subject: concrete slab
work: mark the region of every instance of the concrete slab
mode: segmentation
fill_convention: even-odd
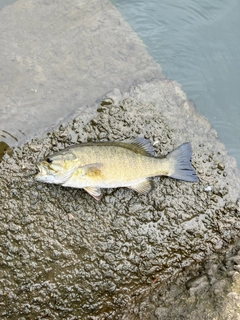
[[[21,143],[38,132],[43,132],[61,122],[77,110],[81,113],[83,121],[88,119],[95,113],[90,107],[96,99],[116,87],[121,89],[129,87],[135,81],[144,81],[154,77],[162,77],[161,69],[147,52],[145,46],[109,1],[105,0],[69,0],[63,1],[41,0],[36,1],[26,0],[21,0],[10,6],[5,7],[0,13],[0,46],[1,50],[0,59],[0,114],[0,129],[1,139],[12,147]]]

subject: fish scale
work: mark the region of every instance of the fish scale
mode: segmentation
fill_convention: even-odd
[[[101,188],[108,188],[127,187],[141,193],[148,193],[152,188],[152,183],[149,178],[162,175],[181,180],[192,182],[198,182],[197,174],[191,164],[192,150],[190,143],[185,143],[173,151],[163,158],[154,157],[154,150],[150,140],[142,138],[135,139],[121,142],[98,142],[88,143],[72,146],[50,156],[44,161],[38,164],[39,172],[34,179],[42,182],[60,184],[65,187],[82,188],[98,200],[102,197]]]

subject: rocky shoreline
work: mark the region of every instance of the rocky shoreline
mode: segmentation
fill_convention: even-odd
[[[239,173],[235,162],[227,154],[224,146],[218,139],[215,132],[204,118],[197,114],[177,83],[165,79],[137,85],[124,92],[114,90],[94,105],[99,115],[83,126],[80,115],[67,125],[47,134],[44,139],[35,139],[14,151],[13,156],[5,156],[0,166],[2,179],[0,188],[2,209],[1,226],[1,272],[2,276],[1,313],[7,319],[22,313],[22,319],[46,317],[72,319],[160,319],[164,314],[165,319],[173,319],[177,314],[190,317],[203,308],[204,303],[196,302],[198,297],[204,300],[203,293],[212,294],[222,290],[225,297],[225,282],[227,288],[229,281],[224,278],[237,260],[237,250],[231,257],[232,264],[218,281],[219,272],[215,262],[202,269],[205,261],[213,254],[223,255],[237,238],[239,231],[239,201],[237,188]],[[140,135],[149,138],[154,144],[156,155],[164,155],[185,141],[191,141],[193,149],[193,164],[200,179],[199,183],[191,184],[167,178],[154,178],[154,191],[146,195],[140,195],[123,188],[105,190],[101,202],[97,202],[82,190],[38,183],[33,179],[37,161],[48,154],[72,144],[89,141],[122,140]]]
[[[124,320],[195,319],[239,319],[239,232],[240,198],[239,187],[240,173],[235,160],[227,154],[226,148],[219,140],[216,132],[204,117],[198,114],[178,83],[165,78],[160,67],[148,53],[144,45],[108,0],[40,1],[20,0],[0,12],[1,47],[4,53],[0,59],[1,74],[0,101],[2,139],[6,142],[0,143],[0,206],[0,316],[4,319]],[[191,142],[193,150],[192,163],[199,177],[199,182],[193,184],[162,177],[153,178],[154,190],[145,196],[123,188],[105,190],[101,201],[97,202],[82,190],[38,183],[34,179],[37,162],[49,154],[73,144],[89,141],[123,140],[142,136],[152,141],[156,156],[164,156],[184,142]]]

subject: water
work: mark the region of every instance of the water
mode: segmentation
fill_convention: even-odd
[[[149,52],[162,67],[166,76],[179,82],[190,99],[193,100],[199,112],[209,120],[217,131],[220,138],[226,145],[229,154],[234,156],[240,166],[240,146],[239,142],[240,134],[239,124],[240,114],[240,28],[240,0],[221,1],[217,0],[210,1],[184,0],[177,1],[173,0],[153,0],[149,1],[139,0],[113,0],[113,2],[131,26],[147,46]]]

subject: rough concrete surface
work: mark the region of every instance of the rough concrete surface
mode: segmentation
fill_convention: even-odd
[[[234,247],[230,246],[226,252],[208,257],[204,264],[204,268],[199,273],[199,275],[186,282],[184,287],[172,283],[159,300],[159,307],[154,310],[154,314],[158,320],[166,319],[170,320],[179,319],[187,319],[192,320],[196,319],[227,320],[235,320],[240,319],[240,250],[239,241]]]
[[[225,148],[208,122],[197,113],[178,84],[163,78],[161,69],[148,54],[143,44],[117,11],[107,0],[38,1],[20,0],[13,5],[5,8],[0,12],[0,69],[0,127],[3,141],[0,145],[0,159],[8,145],[13,146],[27,140],[35,134],[37,138],[5,154],[0,165],[0,318],[5,319],[86,319],[90,320],[117,319],[133,320],[186,319],[239,319],[239,241],[236,245],[240,227],[239,172],[235,160],[228,156]],[[84,191],[37,183],[34,179],[36,162],[48,154],[72,144],[87,141],[121,140],[141,136],[153,140],[156,155],[164,155],[184,142],[191,141],[193,149],[193,164],[200,178],[199,183],[193,184],[162,177],[154,178],[155,190],[144,196],[124,188],[105,190],[101,202],[97,202]],[[75,119],[44,135],[39,133],[69,118]]]
[[[129,91],[114,90],[93,106],[99,114],[88,123],[83,125],[80,115],[67,125],[47,134],[44,138],[37,138],[14,151],[12,158],[6,154],[0,166],[0,201],[1,207],[0,246],[0,314],[5,319],[65,319],[162,319],[161,313],[171,316],[168,308],[171,302],[167,300],[168,287],[175,288],[175,297],[184,290],[187,280],[190,297],[205,290],[208,285],[209,278],[202,270],[202,265],[209,254],[225,252],[239,234],[239,223],[240,205],[238,184],[239,174],[235,160],[227,155],[225,148],[207,121],[197,113],[178,84],[162,78],[131,87]],[[193,148],[193,164],[200,178],[199,183],[193,184],[162,177],[154,178],[155,189],[145,196],[123,188],[105,190],[102,200],[98,202],[88,195],[85,191],[37,183],[33,178],[38,160],[50,153],[77,142],[122,139],[143,136],[152,140],[157,155],[164,155],[182,143],[190,140]]]
[[[0,139],[11,146],[15,146],[33,136],[40,133],[62,121],[78,110],[87,121],[96,110],[90,109],[93,103],[107,92],[114,88],[128,88],[135,80],[143,81],[155,76],[161,77],[161,68],[148,53],[144,45],[120,14],[108,0],[54,0],[20,0],[12,5],[4,8],[0,12],[0,71],[0,114]]]

